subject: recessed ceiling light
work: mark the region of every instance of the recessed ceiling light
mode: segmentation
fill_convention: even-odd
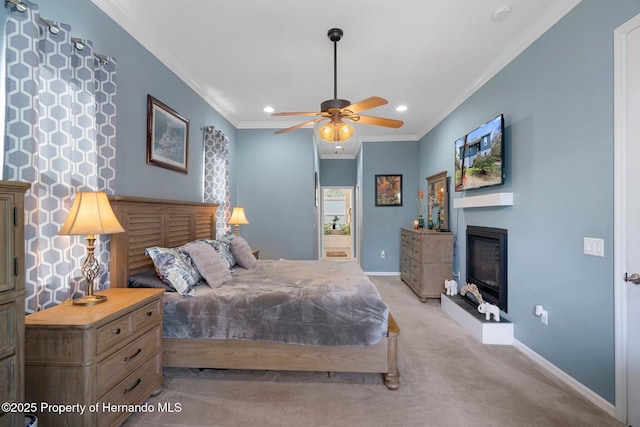
[[[407,111],[407,106],[405,105],[398,105],[400,106],[396,107],[396,111],[401,112]]]
[[[266,106],[263,110],[264,112],[269,113],[273,113],[275,111],[273,107],[269,106]]]

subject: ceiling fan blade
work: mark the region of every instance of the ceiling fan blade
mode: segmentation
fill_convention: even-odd
[[[304,127],[311,124],[317,123],[321,121],[326,120],[327,119],[323,117],[321,118],[315,119],[310,121],[304,122],[294,126],[276,131],[275,134],[280,134],[294,130]]]
[[[345,118],[353,122],[386,127],[395,128],[400,128],[404,123],[403,121],[391,119],[369,116],[360,115],[356,115],[352,117],[347,117]]]
[[[282,112],[278,113],[274,113],[270,116],[313,116],[323,114],[320,112]]]
[[[344,108],[344,110],[347,110],[355,114],[356,113],[377,107],[387,104],[389,102],[385,99],[380,97],[374,96],[350,105]]]

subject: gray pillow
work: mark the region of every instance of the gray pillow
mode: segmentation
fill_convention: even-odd
[[[248,269],[253,269],[257,264],[257,260],[253,254],[249,245],[243,237],[237,236],[230,242],[230,249],[232,254],[236,260],[237,264],[242,267]]]
[[[226,263],[213,247],[205,243],[196,243],[188,246],[183,250],[188,252],[190,257],[194,262],[201,275],[205,280],[208,286],[212,288],[217,288],[232,278],[231,273]]]

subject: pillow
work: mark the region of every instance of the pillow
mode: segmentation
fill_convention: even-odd
[[[195,296],[194,287],[197,283],[191,274],[190,262],[176,249],[157,247],[151,247],[146,249],[145,253],[151,257],[156,271],[161,280],[170,285],[181,295]]]
[[[253,254],[249,245],[243,237],[237,236],[230,242],[230,248],[233,255],[236,260],[237,264],[244,268],[249,269],[253,269],[257,264],[257,260]]]
[[[167,284],[162,281],[158,276],[155,270],[149,270],[130,276],[128,282],[128,287],[133,288],[158,288],[165,289],[166,292],[177,292],[174,288]]]
[[[194,242],[190,242],[176,248],[183,258],[187,263],[189,270],[189,274],[192,276],[194,283],[198,284],[203,280],[194,262],[191,258],[187,250],[188,246],[195,244]]]
[[[236,264],[236,261],[231,252],[228,244],[216,240],[202,239],[195,243],[203,242],[209,245],[220,255],[227,265],[229,269],[233,268]]]
[[[185,250],[187,251],[197,268],[209,287],[215,288],[232,279],[231,273],[226,263],[213,247],[203,242],[189,245]]]

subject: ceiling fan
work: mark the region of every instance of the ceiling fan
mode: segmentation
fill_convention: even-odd
[[[334,45],[334,98],[321,103],[320,112],[284,112],[271,114],[274,116],[318,116],[315,119],[287,128],[276,131],[275,134],[280,134],[324,121],[329,119],[328,123],[319,128],[318,133],[321,138],[330,142],[338,142],[347,140],[354,134],[354,128],[342,120],[350,122],[394,128],[398,128],[403,125],[403,121],[358,114],[364,111],[387,104],[388,101],[380,97],[374,96],[353,104],[347,100],[337,98],[337,42],[343,37],[343,31],[337,27],[328,31],[327,35]]]

